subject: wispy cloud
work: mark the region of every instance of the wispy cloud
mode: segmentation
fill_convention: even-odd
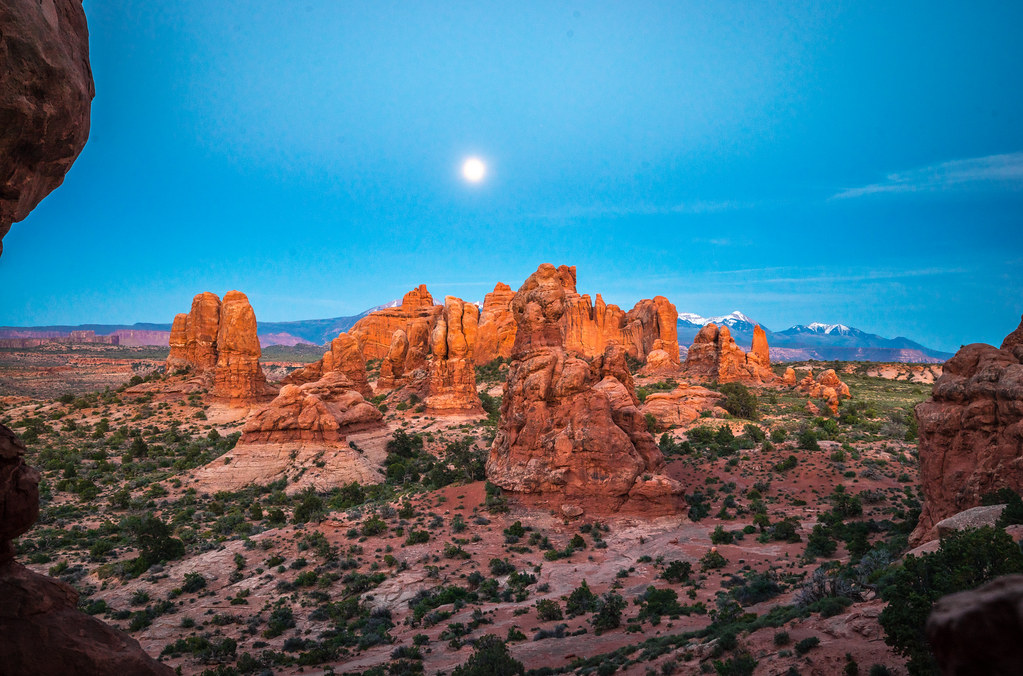
[[[845,189],[833,195],[831,199],[847,199],[885,193],[925,192],[968,188],[982,185],[999,184],[1014,186],[1023,186],[1023,152],[1018,152],[945,162],[902,172],[889,174],[884,181],[860,187]]]

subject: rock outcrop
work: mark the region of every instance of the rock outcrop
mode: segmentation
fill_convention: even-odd
[[[5,0],[0,6],[0,126],[0,255],[3,249],[2,240],[14,222],[24,219],[39,202],[62,183],[66,174],[83,148],[89,136],[91,103],[95,93],[89,58],[88,30],[81,0],[54,0],[43,3],[36,0]]]
[[[206,292],[194,296],[189,314],[177,314],[171,327],[170,350],[166,363],[167,373],[173,373],[182,369],[192,370],[216,397],[239,402],[264,400],[274,395],[274,389],[268,385],[259,363],[261,350],[257,334],[257,324],[254,312],[245,293],[233,290],[225,294],[223,302],[214,293]],[[138,387],[129,391],[144,392],[154,391],[153,387]]]
[[[833,414],[837,414],[840,400],[851,398],[851,393],[847,384],[840,380],[834,369],[827,369],[818,374],[815,379],[811,371],[798,383],[797,387],[799,391],[807,394],[811,399],[823,399]]]
[[[576,267],[560,266],[557,271],[566,295],[566,310],[562,316],[561,325],[565,349],[590,359],[601,355],[609,344],[621,346],[629,356],[645,361],[651,351],[660,351],[667,354],[667,363],[662,355],[656,355],[655,361],[661,369],[665,370],[665,363],[679,364],[679,349],[677,331],[677,309],[663,296],[641,300],[627,313],[615,304],[607,305],[599,293],[593,303],[587,294],[580,295],[576,290]]]
[[[647,396],[640,410],[644,415],[651,414],[656,421],[658,430],[663,430],[673,427],[687,425],[697,420],[703,412],[708,411],[723,415],[727,413],[720,405],[726,397],[720,393],[697,385],[681,384],[674,391],[654,393]]]
[[[449,295],[445,300],[444,312],[435,325],[431,337],[432,358],[429,365],[429,381],[425,405],[428,413],[445,415],[458,414],[481,414],[483,410],[476,388],[473,352],[479,318],[479,310],[475,305]]]
[[[511,303],[515,292],[506,284],[499,282],[491,293],[486,294],[481,312],[474,349],[474,362],[479,365],[488,363],[499,357],[506,359],[510,357],[515,338],[516,328],[514,318],[511,311]]]
[[[33,572],[13,560],[12,539],[27,531],[38,517],[38,489],[39,473],[24,462],[25,447],[10,429],[0,424],[0,637],[0,671],[13,674],[130,674],[170,676],[174,671],[150,658],[131,637],[78,610],[78,592],[65,583]]]
[[[384,392],[392,390],[400,386],[403,381],[403,377],[405,373],[405,365],[409,350],[409,341],[406,332],[399,328],[393,334],[388,352],[381,364],[380,374],[376,386],[377,391]]]
[[[342,371],[328,371],[321,380],[300,385],[285,385],[270,404],[250,417],[244,426],[241,438],[233,450],[198,470],[194,475],[199,490],[210,493],[222,490],[235,490],[250,484],[264,485],[283,478],[289,479],[289,492],[310,485],[322,490],[355,482],[374,483],[381,479],[375,464],[346,442],[350,435],[384,428],[380,411],[365,400],[351,380]]]
[[[720,383],[737,382],[754,385],[775,383],[777,378],[771,369],[766,337],[762,330],[759,333],[760,340],[756,339],[759,326],[755,327],[754,350],[747,353],[737,346],[728,327],[709,323],[698,332],[682,366],[682,374],[695,380],[716,381]]]
[[[418,320],[424,320],[427,327],[427,340],[433,325],[443,310],[443,306],[435,305],[432,297],[424,284],[406,293],[400,306],[376,310],[360,320],[347,332],[359,342],[365,360],[384,359],[389,351],[393,334],[400,329],[405,331],[409,338],[411,345],[416,345],[411,327]]]
[[[563,315],[573,307],[565,288],[568,269],[545,264],[526,280],[511,302],[517,328],[508,379],[505,386],[499,429],[486,464],[488,479],[502,488],[578,514],[580,509],[606,513],[624,508],[651,515],[677,513],[684,505],[681,485],[658,473],[665,464],[640,411],[622,347],[611,345],[590,362],[565,347],[561,326]]]
[[[265,377],[259,363],[261,352],[255,315],[246,295],[238,291],[229,291],[224,297],[220,313],[220,321],[217,337],[217,360],[214,372],[213,395],[230,399],[250,399],[264,397],[273,391],[268,389]]]
[[[294,384],[299,385],[320,380],[324,375],[337,371],[347,377],[353,389],[359,392],[364,398],[372,397],[372,390],[369,385],[365,361],[358,342],[354,337],[347,333],[342,332],[332,340],[330,349],[326,351],[321,359],[291,373],[280,382],[284,384]]]
[[[935,524],[944,518],[980,504],[982,495],[1005,488],[1023,492],[1023,322],[1021,327],[1008,336],[999,349],[987,344],[971,344],[960,349],[943,367],[943,375],[935,382],[931,398],[916,407],[919,435],[920,476],[924,501],[923,511],[911,541],[920,542],[933,538]]]
[[[1007,575],[995,579],[975,589],[944,596],[935,603],[926,626],[928,640],[943,674],[1018,674],[1023,660],[1023,575]]]

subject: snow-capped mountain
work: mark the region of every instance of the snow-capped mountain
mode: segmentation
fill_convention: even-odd
[[[950,354],[930,349],[904,337],[886,338],[839,323],[814,322],[806,325],[797,325],[775,333],[761,323],[772,351],[772,358],[779,361],[822,360],[862,360],[867,361],[942,362],[950,358]],[[691,344],[700,328],[709,323],[728,326],[732,336],[741,347],[748,350],[752,344],[753,330],[758,322],[737,310],[725,315],[708,318],[694,313],[680,313],[678,324],[679,344],[685,346]]]

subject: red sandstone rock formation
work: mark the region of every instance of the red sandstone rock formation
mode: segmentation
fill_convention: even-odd
[[[221,303],[219,297],[210,292],[204,292],[194,297],[186,325],[186,359],[190,365],[199,371],[204,371],[214,368],[217,362],[216,341],[219,331]]]
[[[347,433],[364,430],[379,425],[383,417],[378,409],[364,400],[352,381],[342,372],[330,371],[319,381],[299,385],[285,385],[277,396],[269,405],[252,416],[245,424],[240,443],[276,443],[294,441],[343,441]]]
[[[811,372],[798,383],[798,390],[805,393],[811,398],[824,399],[833,415],[838,413],[839,399],[847,399],[852,397],[847,385],[841,381],[833,369],[827,369],[814,378]]]
[[[275,399],[246,422],[239,442],[232,451],[201,468],[193,475],[197,488],[204,493],[239,489],[251,484],[265,485],[281,479],[287,479],[289,493],[310,486],[323,490],[353,482],[375,483],[381,480],[376,464],[346,442],[351,435],[385,429],[380,411],[364,399],[344,372],[334,370],[326,373],[321,380],[300,385],[285,385]]]
[[[923,512],[910,541],[917,543],[934,538],[934,525],[943,518],[980,504],[982,495],[1005,488],[1023,492],[1023,322],[1020,327],[1006,338],[1000,349],[984,344],[973,344],[963,347],[943,366],[943,374],[935,383],[931,398],[916,407],[919,435],[920,476],[924,498]]]
[[[282,384],[302,384],[319,380],[326,374],[332,372],[339,372],[345,375],[352,384],[352,388],[359,392],[364,397],[368,398],[372,396],[372,390],[369,385],[365,361],[357,340],[349,334],[343,332],[332,341],[329,349],[320,360],[295,371],[282,380]]]
[[[169,373],[182,368],[187,368],[189,364],[187,357],[187,324],[189,315],[184,313],[180,313],[175,316],[173,321],[169,339],[169,343],[170,351],[166,363],[167,372]]]
[[[487,464],[487,478],[504,489],[560,504],[565,513],[578,514],[580,508],[601,512],[615,511],[624,507],[652,515],[675,513],[683,507],[682,486],[657,472],[663,467],[663,459],[640,413],[622,347],[611,346],[590,362],[571,353],[564,345],[560,321],[572,305],[565,292],[573,269],[543,264],[525,282],[511,301],[517,329],[508,379],[505,386],[500,425]]]
[[[273,392],[268,386],[259,362],[261,350],[257,334],[257,325],[254,312],[245,294],[232,290],[225,294],[220,313],[220,321],[217,336],[217,360],[214,374],[213,395],[240,400],[264,397]]]
[[[38,517],[38,472],[24,463],[24,446],[10,429],[0,424],[0,638],[0,672],[14,674],[133,674],[170,676],[174,671],[149,657],[134,639],[92,617],[77,610],[78,592],[63,582],[35,573],[13,561],[12,539],[28,530]]]
[[[409,342],[406,332],[399,328],[393,334],[388,352],[381,364],[380,376],[377,381],[376,389],[380,392],[390,391],[401,385],[405,372],[405,365],[409,349]]]
[[[399,329],[404,330],[409,337],[411,345],[415,345],[410,327],[418,318],[427,320],[428,329],[431,329],[437,318],[443,310],[442,306],[434,305],[433,299],[424,284],[404,295],[401,306],[376,311],[359,320],[348,332],[352,336],[358,341],[365,360],[384,359],[388,353],[394,332]]]
[[[511,302],[515,294],[507,284],[498,283],[492,292],[485,296],[478,327],[476,343],[474,347],[474,363],[485,364],[499,357],[506,359],[510,357],[516,331],[514,318],[511,311]]]
[[[672,427],[687,425],[697,420],[704,411],[716,411],[722,414],[726,413],[719,405],[726,397],[721,393],[696,385],[682,384],[670,392],[653,393],[647,396],[640,410],[644,415],[649,414],[655,417],[659,431]]]
[[[762,367],[770,368],[771,363],[769,349],[765,331],[757,324],[754,328],[754,332],[751,351],[747,355],[747,360],[754,362]]]
[[[257,324],[254,312],[245,294],[233,290],[225,294],[224,301],[209,291],[194,296],[189,314],[177,314],[172,325],[169,354],[166,363],[167,372],[172,373],[183,368],[193,370],[204,385],[211,387],[214,396],[237,401],[247,401],[267,398],[274,394],[274,389],[268,385],[259,363],[261,351],[257,333]],[[153,387],[145,388],[140,386],[129,390],[135,392],[154,391]]]
[[[715,323],[709,323],[699,331],[688,351],[682,370],[683,374],[693,379],[716,381],[720,383],[735,382],[750,384],[759,384],[776,382],[777,378],[769,366],[769,355],[765,336],[761,330],[759,342],[755,331],[754,351],[747,354],[737,346],[727,326],[718,327]]]
[[[42,3],[37,0],[5,0],[0,6],[0,94],[0,248],[2,255],[2,239],[13,223],[24,219],[41,200],[62,183],[66,174],[86,143],[89,134],[91,102],[95,93],[89,59],[88,30],[81,0],[58,0]]]
[[[444,312],[435,325],[431,338],[432,357],[429,367],[429,381],[425,403],[428,412],[436,414],[478,414],[483,412],[476,386],[472,347],[475,341],[480,312],[476,306],[449,295],[445,300]]]
[[[783,384],[787,386],[794,387],[797,385],[797,376],[795,370],[791,367],[787,367],[782,380]]]

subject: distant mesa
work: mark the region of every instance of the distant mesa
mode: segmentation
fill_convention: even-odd
[[[1006,337],[999,348],[979,343],[963,346],[944,366],[942,375],[934,384],[931,398],[915,407],[919,433],[920,475],[924,504],[918,525],[910,539],[914,545],[936,537],[936,524],[945,518],[981,504],[984,495],[1006,488],[1019,492],[1023,491],[1023,320],[1020,326]]]
[[[511,306],[517,329],[497,434],[486,466],[488,479],[516,496],[560,508],[568,516],[584,512],[607,513],[624,509],[652,516],[678,513],[685,507],[682,485],[660,473],[665,460],[646,427],[621,345],[607,345],[602,354],[589,358],[566,347],[562,327],[563,316],[580,305],[574,302],[574,269],[543,264],[525,282],[512,299]]]

